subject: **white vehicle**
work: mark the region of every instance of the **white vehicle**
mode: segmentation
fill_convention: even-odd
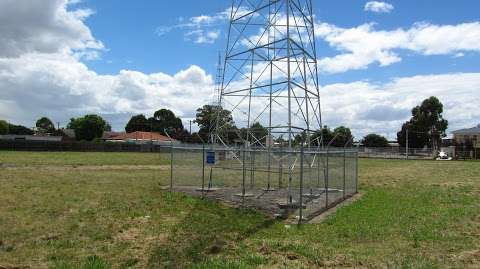
[[[454,158],[448,156],[448,154],[442,151],[442,152],[439,153],[439,155],[436,160],[441,161],[450,161]]]

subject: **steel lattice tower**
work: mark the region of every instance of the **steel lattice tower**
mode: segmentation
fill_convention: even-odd
[[[219,102],[222,107],[232,112],[233,118],[238,127],[248,127],[257,122],[266,127],[269,133],[269,138],[282,135],[287,139],[290,148],[295,135],[302,133],[306,134],[308,146],[311,133],[320,129],[322,124],[315,37],[315,25],[313,11],[312,0],[233,0],[230,17],[227,46],[225,56]],[[248,141],[257,141],[261,139],[249,133]]]

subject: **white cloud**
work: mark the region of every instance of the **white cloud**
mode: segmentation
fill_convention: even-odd
[[[223,11],[210,15],[204,15],[194,16],[187,19],[181,18],[178,19],[178,24],[157,27],[156,31],[157,35],[162,36],[167,34],[174,30],[180,30],[184,31],[185,40],[200,44],[212,44],[220,37],[222,28],[225,28],[231,16],[231,8],[228,8]],[[250,12],[248,7],[241,6],[233,12],[236,19]],[[254,13],[252,16],[257,17]]]
[[[204,15],[196,16],[192,17],[187,20],[180,18],[178,24],[174,25],[157,27],[156,31],[157,35],[162,36],[176,29],[180,29],[185,31],[184,34],[185,40],[190,41],[199,44],[211,44],[215,42],[220,36],[221,31],[220,28],[226,23],[230,16],[230,9],[225,10],[225,11],[217,13],[213,15]]]
[[[450,130],[476,125],[480,116],[480,111],[476,108],[480,100],[480,73],[460,73],[458,74],[450,74],[432,75],[398,78],[383,84],[378,84],[367,82],[356,82],[345,84],[335,84],[323,86],[321,90],[325,123],[331,126],[345,125],[353,128],[357,137],[363,136],[371,132],[377,132],[387,136],[392,139],[396,139],[396,134],[402,123],[410,117],[410,112],[413,107],[418,105],[425,99],[431,96],[437,96],[444,105],[444,116],[450,123]]]
[[[90,113],[98,113],[107,117],[117,129],[121,129],[132,114],[141,113],[147,114],[164,107],[173,109],[180,116],[192,117],[195,113],[195,109],[209,101],[209,94],[213,92],[212,77],[199,67],[192,66],[172,76],[161,72],[148,74],[124,69],[115,75],[100,75],[89,69],[81,60],[95,59],[103,49],[102,43],[94,38],[89,29],[83,22],[92,12],[85,10],[69,10],[68,6],[73,1],[59,0],[42,1],[41,6],[30,1],[0,1],[0,117],[10,121],[31,126],[37,118],[44,115],[66,124],[69,118]],[[213,37],[207,33],[207,37]]]
[[[395,7],[391,4],[385,2],[375,1],[369,1],[371,2],[367,2],[364,8],[365,11],[369,11],[377,13],[390,13],[394,8]]]
[[[399,50],[408,50],[423,55],[458,55],[461,53],[471,51],[476,52],[480,52],[480,22],[474,22],[455,25],[434,25],[425,23],[415,24],[412,28],[405,30],[400,28],[392,31],[377,31],[374,24],[364,24],[357,27],[347,29],[326,23],[321,23],[317,24],[317,30],[318,36],[326,41],[329,45],[342,53],[336,56],[323,58],[319,61],[320,69],[326,73],[341,73],[351,70],[355,70],[367,68],[371,64],[377,63],[382,66],[386,66],[402,61]]]
[[[102,43],[94,39],[89,29],[82,21],[93,13],[90,9],[78,9],[74,11],[67,11],[67,7],[69,3],[67,0],[43,1],[9,0],[1,0],[0,5],[0,57],[17,57],[25,53],[35,52],[50,53],[81,50],[102,50],[104,47]]]
[[[17,58],[0,58],[0,117],[24,124],[32,124],[35,119],[41,116],[46,115],[57,121],[66,122],[70,117],[93,113],[107,115],[117,129],[121,129],[130,115],[140,113],[150,114],[160,108],[170,108],[180,116],[185,117],[192,117],[195,113],[195,109],[211,100],[210,95],[213,91],[212,78],[197,66],[192,66],[172,76],[164,73],[145,74],[140,72],[125,70],[116,75],[99,75],[90,70],[86,66],[71,55],[51,54],[36,54],[27,54]]]
[[[215,42],[219,37],[220,35],[220,31],[218,30],[213,30],[207,31],[200,29],[196,30],[194,30],[186,33],[185,36],[186,40],[193,40],[194,43],[201,44],[211,44]]]

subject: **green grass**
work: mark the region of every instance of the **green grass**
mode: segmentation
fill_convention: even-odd
[[[155,153],[111,153],[69,152],[24,152],[0,151],[0,164],[23,166],[54,165],[59,165],[63,166],[68,165],[149,165],[170,164],[169,154],[162,155]]]
[[[297,226],[271,220],[253,211],[231,208],[220,204],[162,191],[160,186],[169,182],[169,172],[163,165],[169,162],[157,154],[118,153],[22,153],[0,152],[0,163],[15,164],[0,169],[0,266],[30,266],[36,268],[282,268],[480,268],[480,162],[468,162],[401,161],[361,159],[360,164],[360,187],[363,197],[358,201],[342,208],[321,223]]]

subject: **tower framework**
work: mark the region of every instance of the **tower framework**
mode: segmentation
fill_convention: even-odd
[[[233,118],[237,126],[247,128],[246,140],[250,142],[257,142],[262,140],[271,145],[272,138],[282,136],[291,148],[296,135],[303,134],[307,144],[311,144],[310,138],[312,133],[322,128],[322,123],[315,36],[315,23],[313,13],[312,0],[232,0],[227,45],[222,73],[219,103],[221,107],[232,112]],[[258,122],[268,130],[267,139],[255,136],[251,127]],[[217,125],[217,130],[223,127]]]

